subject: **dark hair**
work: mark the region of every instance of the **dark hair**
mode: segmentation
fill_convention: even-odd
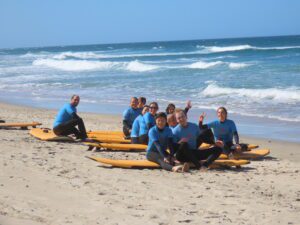
[[[133,99],[138,100],[138,98],[136,97],[131,97],[130,101]]]
[[[146,104],[146,98],[144,97],[139,97],[138,100],[142,102],[144,104]]]
[[[217,110],[217,113],[220,109],[223,110],[225,112],[226,116],[225,118],[227,119],[227,114],[228,116],[227,109],[226,108],[222,106],[223,107],[219,107]]]
[[[156,102],[152,102],[148,105],[151,106],[153,103],[158,109],[158,103]]]
[[[155,120],[159,118],[165,118],[167,121],[167,117],[166,113],[162,112],[160,112],[156,114],[155,119]]]
[[[168,104],[168,105],[166,109],[166,113],[169,114],[169,110],[171,107],[176,108],[174,104],[172,103]]]
[[[79,97],[79,95],[74,95],[76,94],[72,95],[71,100],[75,98],[75,97]]]
[[[147,107],[149,108],[151,106],[147,105],[145,105],[144,104],[143,109]]]

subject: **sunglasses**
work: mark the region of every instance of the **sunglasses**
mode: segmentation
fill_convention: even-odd
[[[158,109],[158,107],[150,107],[150,109]]]

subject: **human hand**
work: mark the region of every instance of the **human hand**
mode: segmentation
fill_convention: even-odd
[[[166,157],[164,157],[164,162],[170,164],[170,160]]]
[[[241,146],[238,144],[237,144],[233,147],[235,147],[236,152],[241,152]]]
[[[188,100],[186,104],[186,108],[190,109],[191,108],[192,108],[191,100]]]
[[[218,139],[215,143],[216,146],[222,148],[224,147],[224,145],[223,141],[219,140]]]
[[[199,117],[199,121],[201,124],[206,116],[206,113],[204,111]]]
[[[188,142],[189,138],[187,138],[183,137],[185,138],[180,139],[179,143],[181,143]]]

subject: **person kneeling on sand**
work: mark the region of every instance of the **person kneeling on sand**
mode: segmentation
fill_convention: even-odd
[[[136,118],[141,114],[141,109],[138,108],[138,100],[136,97],[132,97],[130,101],[130,107],[123,112],[123,132],[125,136],[125,137],[129,139],[130,137],[131,132],[133,123]]]
[[[198,142],[198,138],[200,134],[200,130],[198,125],[187,121],[187,117],[184,111],[180,109],[176,109],[175,113],[178,124],[173,130],[174,140],[177,149],[176,154],[176,159],[181,162],[188,162],[193,163],[196,169],[207,170],[210,164],[219,157],[222,152],[222,147],[223,147],[222,143],[216,142],[216,146],[205,150],[199,150],[198,147],[199,146]],[[201,160],[205,160],[205,162],[201,163]]]
[[[223,153],[228,155],[232,153],[239,153],[242,149],[242,147],[244,151],[248,147],[244,144],[239,145],[239,136],[234,121],[227,119],[227,111],[225,107],[218,107],[217,112],[218,120],[213,121],[205,125],[203,125],[203,121],[205,117],[206,114],[204,113],[200,116],[199,121],[199,128],[210,129],[210,127],[213,131],[214,137],[216,142],[217,141],[222,142],[224,146],[223,149]],[[234,139],[236,144],[233,144],[233,139]]]
[[[77,111],[76,107],[77,107],[80,101],[80,97],[77,95],[72,95],[70,103],[66,103],[59,111],[54,122],[53,126],[53,130],[56,135],[67,135],[74,134],[78,140],[79,139],[83,140],[87,139],[87,135],[84,123],[82,119],[77,115]],[[75,127],[78,126],[78,129]]]
[[[150,129],[149,134],[149,141],[146,156],[147,160],[157,163],[164,169],[169,171],[178,172],[186,172],[188,169],[188,167],[178,166],[174,166],[172,165],[174,161],[173,138],[172,132],[170,128],[166,126],[166,120],[167,118],[165,113],[161,112],[156,115],[155,119],[156,125]],[[167,152],[167,148],[169,148],[170,153]]]

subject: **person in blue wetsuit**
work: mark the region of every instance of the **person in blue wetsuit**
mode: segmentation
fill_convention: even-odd
[[[148,142],[148,133],[150,129],[154,126],[155,126],[155,116],[159,108],[157,103],[156,102],[152,102],[151,104],[150,102],[149,112],[145,113],[145,114],[143,117],[145,122],[145,126],[141,126],[140,129],[139,138],[139,142],[143,144],[147,144]]]
[[[164,169],[169,171],[178,172],[187,172],[188,168],[183,169],[183,166],[173,166],[174,158],[173,140],[173,136],[172,132],[170,128],[166,126],[166,114],[162,112],[156,115],[155,119],[156,125],[149,130],[149,141],[146,156],[147,160],[154,162],[160,165]],[[167,148],[170,148],[168,153]]]
[[[143,108],[146,104],[146,98],[144,97],[139,97],[138,100],[138,108],[143,109]]]
[[[198,139],[200,132],[199,126],[193,123],[187,122],[187,117],[184,111],[177,108],[175,114],[178,124],[173,130],[174,142],[176,146],[177,151],[176,152],[176,157],[178,161],[183,162],[189,162],[194,164],[196,168],[202,170],[206,170],[213,161],[217,159],[220,155],[222,151],[222,147],[223,147],[222,143],[216,142],[215,146],[206,150],[199,150],[198,147],[199,146]],[[205,162],[201,164],[201,160],[205,160]]]
[[[224,143],[223,153],[228,154],[232,152],[240,152],[241,150],[241,146],[239,143],[239,137],[236,126],[234,122],[234,121],[227,119],[227,111],[225,107],[218,107],[217,112],[218,120],[213,121],[208,123],[205,125],[203,125],[203,121],[205,117],[204,113],[200,116],[199,121],[199,126],[204,129],[208,128],[213,130],[215,141],[220,141]],[[234,146],[233,142],[233,138],[234,139],[236,144]]]
[[[142,129],[144,130],[146,126],[145,123],[143,116],[143,115],[149,111],[149,107],[148,105],[144,105],[142,112],[142,114],[137,117],[134,121],[132,126],[131,137],[131,143],[134,144],[141,144],[143,143],[139,141],[140,131],[140,129]]]
[[[77,111],[76,107],[77,107],[80,101],[80,97],[77,95],[72,95],[70,103],[65,104],[60,110],[57,115],[53,125],[53,130],[56,135],[67,135],[74,134],[78,140],[79,139],[85,140],[87,137],[85,126],[83,120],[77,115]],[[78,129],[75,127],[78,126]]]
[[[141,109],[137,108],[138,104],[138,100],[136,97],[132,97],[130,101],[130,107],[123,112],[123,132],[126,138],[130,138],[130,137],[132,126],[133,123],[137,116],[138,117],[141,113]]]

